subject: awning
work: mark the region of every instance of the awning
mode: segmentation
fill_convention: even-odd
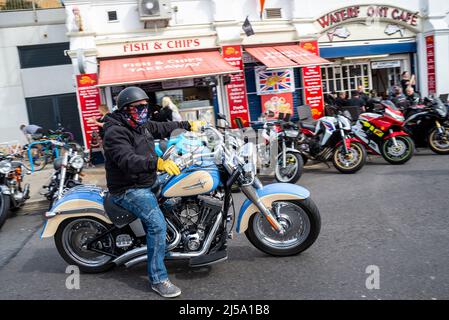
[[[297,63],[296,63],[284,55],[273,47],[259,47],[255,48],[245,48],[245,51],[261,62],[269,69],[280,69],[284,68],[297,67]]]
[[[128,58],[114,59],[104,60],[100,61],[99,83],[98,86],[108,86],[162,81],[172,79],[177,79],[199,77],[242,72],[239,68],[231,66],[222,57],[218,51],[196,52],[172,54],[156,55]]]
[[[247,48],[244,50],[261,62],[269,69],[278,69],[296,67],[301,67],[321,65],[331,64],[331,62],[316,55],[302,48],[298,45],[287,45],[283,46],[264,47],[252,48]]]

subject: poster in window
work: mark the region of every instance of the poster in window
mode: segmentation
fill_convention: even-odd
[[[262,95],[261,98],[262,108],[262,112],[266,114],[266,119],[278,119],[279,113],[289,114],[293,115],[293,93],[282,93],[280,94]]]

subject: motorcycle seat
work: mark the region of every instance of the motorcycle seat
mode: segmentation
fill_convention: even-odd
[[[107,215],[116,227],[121,228],[129,224],[137,219],[132,213],[120,206],[114,203],[111,197],[109,191],[104,198],[104,208]]]

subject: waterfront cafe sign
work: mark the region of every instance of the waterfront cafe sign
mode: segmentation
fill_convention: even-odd
[[[320,30],[324,31],[342,24],[354,22],[366,21],[367,24],[371,24],[377,21],[390,22],[408,26],[410,28],[417,29],[419,24],[419,13],[410,11],[409,10],[387,5],[357,5],[346,7],[330,12],[318,18],[315,23]]]

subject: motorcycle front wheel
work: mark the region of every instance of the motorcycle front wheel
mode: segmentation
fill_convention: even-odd
[[[7,196],[0,193],[0,229],[5,222],[9,214],[10,203],[10,199]]]
[[[395,146],[392,138],[385,141],[382,146],[382,155],[386,161],[393,165],[404,164],[412,158],[414,151],[414,144],[413,140],[409,137],[405,136],[398,136],[394,139],[396,139],[397,146]]]
[[[361,169],[365,164],[367,156],[366,150],[363,145],[357,142],[351,142],[347,153],[345,153],[343,144],[335,149],[333,156],[333,163],[336,169],[342,173],[349,174],[355,173]]]
[[[445,127],[443,127],[445,131],[445,136],[439,133],[437,126],[430,131],[428,139],[430,148],[434,153],[442,155],[446,155],[449,154],[449,128]]]
[[[275,256],[290,256],[299,254],[309,248],[315,241],[320,233],[321,223],[321,219],[318,209],[312,200],[309,198],[302,201],[285,200],[274,202],[272,208],[280,223],[285,228],[286,232],[282,235],[275,231],[265,217],[258,213],[253,214],[249,220],[249,224],[245,234],[249,241],[258,249],[265,253]]]
[[[286,152],[286,166],[284,169],[283,166],[282,153],[278,155],[278,159],[275,170],[275,177],[278,182],[295,184],[300,178],[302,174],[303,168],[303,160],[300,154],[292,152]]]
[[[87,273],[99,273],[104,272],[110,269],[114,266],[111,256],[87,249],[85,245],[89,240],[93,239],[110,227],[102,221],[92,217],[82,217],[63,221],[59,227],[55,235],[55,244],[60,255],[68,264],[78,266],[81,271]],[[111,234],[108,235],[99,240],[94,244],[94,248],[103,251],[112,251],[114,248],[114,240]]]

